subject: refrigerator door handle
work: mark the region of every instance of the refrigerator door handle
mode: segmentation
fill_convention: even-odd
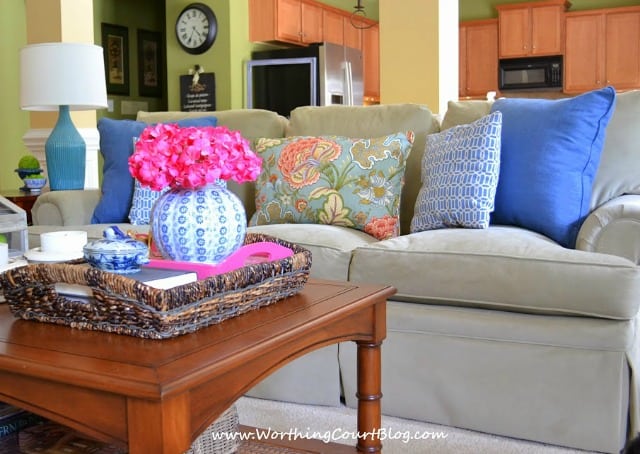
[[[345,63],[345,96],[346,100],[345,104],[349,106],[354,105],[353,88],[353,80],[351,62],[347,61]]]

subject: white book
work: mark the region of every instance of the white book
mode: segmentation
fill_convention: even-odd
[[[143,266],[139,272],[124,275],[124,276],[138,280],[149,286],[160,289],[169,289],[181,285],[197,281],[197,273],[190,271],[170,269],[156,268]],[[55,283],[55,290],[59,295],[82,297],[87,298],[93,296],[92,289],[86,285],[62,283]]]

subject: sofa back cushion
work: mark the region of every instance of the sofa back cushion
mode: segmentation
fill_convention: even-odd
[[[253,146],[256,139],[264,137],[279,138],[284,137],[285,129],[288,120],[274,112],[260,109],[232,109],[223,111],[207,112],[183,112],[179,111],[151,112],[139,111],[137,115],[138,120],[146,123],[171,122],[188,118],[196,118],[214,115],[217,119],[217,124],[240,132]],[[241,184],[229,180],[227,185],[241,200],[244,204],[247,216],[250,217],[255,211],[255,184],[250,182]]]
[[[171,122],[188,118],[197,118],[205,116],[216,116],[218,125],[225,126],[232,130],[238,130],[247,139],[251,141],[261,137],[271,137],[276,138],[283,137],[285,126],[288,120],[274,112],[258,109],[233,109],[229,110],[210,112],[183,112],[179,111],[149,112],[139,111],[137,115],[137,120],[147,123]]]
[[[593,185],[591,197],[591,210],[615,197],[625,194],[640,194],[640,89],[617,94],[616,106],[607,128],[605,140],[600,163]]]
[[[471,123],[489,114],[491,109],[492,102],[484,100],[468,100],[466,101],[449,101],[441,126],[441,130],[446,130],[452,127]]]
[[[390,104],[373,106],[307,106],[294,109],[291,113],[290,120],[285,132],[286,136],[311,136],[334,135],[355,138],[375,138],[403,131],[412,131],[414,135],[414,142],[406,163],[405,182],[402,192],[400,212],[401,234],[409,233],[411,221],[417,196],[421,185],[420,171],[427,135],[439,131],[439,123],[436,118],[426,106],[415,104]]]

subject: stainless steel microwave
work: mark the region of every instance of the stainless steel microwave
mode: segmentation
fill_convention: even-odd
[[[562,88],[562,56],[554,56],[550,57],[537,57],[499,60],[499,86],[500,90],[518,90],[541,89],[549,89],[553,90]]]

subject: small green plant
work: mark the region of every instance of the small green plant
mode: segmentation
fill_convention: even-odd
[[[7,238],[4,234],[0,234],[0,243],[8,243]]]
[[[32,155],[25,155],[20,158],[18,165],[18,168],[23,169],[36,169],[40,168],[40,165],[38,160]]]
[[[44,175],[40,174],[30,174],[25,177],[25,178],[34,179],[43,179],[45,178]]]

